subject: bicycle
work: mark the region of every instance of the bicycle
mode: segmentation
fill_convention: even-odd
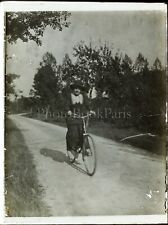
[[[87,114],[89,115],[83,116],[73,115],[73,118],[77,118],[82,119],[83,125],[83,144],[82,148],[79,149],[79,148],[74,151],[74,153],[73,158],[70,157],[68,149],[67,152],[68,159],[70,163],[74,163],[76,159],[79,155],[80,154],[82,154],[82,159],[84,163],[86,170],[87,174],[91,176],[93,176],[95,173],[97,164],[96,151],[95,143],[92,137],[88,132],[87,134],[87,129],[89,121],[89,119],[92,114]]]

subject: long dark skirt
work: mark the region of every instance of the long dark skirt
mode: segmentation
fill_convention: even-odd
[[[67,150],[73,150],[71,149],[75,150],[80,147],[82,148],[83,144],[83,124],[67,124],[68,132],[67,130],[66,138]]]

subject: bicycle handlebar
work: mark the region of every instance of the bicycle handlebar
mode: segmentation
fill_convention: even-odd
[[[69,117],[77,118],[81,119],[79,118],[83,119],[91,116],[93,115],[91,113],[87,114],[89,115],[81,116],[77,114],[73,114]]]

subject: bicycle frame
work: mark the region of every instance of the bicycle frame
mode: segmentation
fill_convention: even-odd
[[[82,119],[83,123],[84,132],[83,135],[87,135],[88,133],[87,134],[87,129],[89,121],[89,116],[90,118],[91,114],[89,114],[85,116],[80,116],[76,114],[74,114],[73,117],[74,118]],[[87,119],[85,122],[86,117]]]
[[[86,116],[81,117],[82,121],[83,119],[83,125],[84,131],[83,135],[87,135],[87,128],[89,121],[89,115]],[[87,118],[87,119],[85,122],[85,118]]]

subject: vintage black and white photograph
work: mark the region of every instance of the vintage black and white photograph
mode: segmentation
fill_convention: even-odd
[[[141,10],[141,4],[136,4],[136,10],[113,10],[113,4],[106,10],[83,9],[84,3],[81,2],[79,10],[59,10],[55,7],[45,11],[35,10],[11,11],[5,11],[5,134],[5,217],[67,217],[151,215],[166,216],[166,186],[165,182],[166,170],[166,60],[166,26],[167,14],[166,7],[151,10]]]

